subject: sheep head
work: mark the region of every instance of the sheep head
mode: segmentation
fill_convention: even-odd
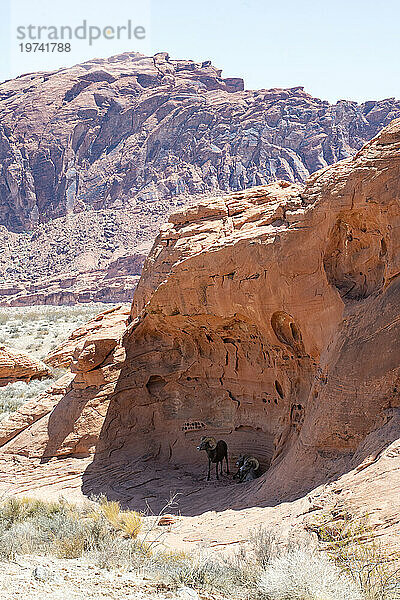
[[[199,445],[197,448],[198,451],[210,449],[211,450],[215,449],[217,445],[215,438],[211,437],[202,437]]]
[[[252,457],[247,457],[242,467],[242,470],[246,472],[253,468],[255,472],[259,467],[259,462],[256,458]]]

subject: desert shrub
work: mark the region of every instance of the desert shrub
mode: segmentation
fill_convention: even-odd
[[[20,498],[11,497],[3,501],[0,505],[0,522],[2,526],[10,527],[16,523],[19,523],[34,518],[52,515],[66,511],[65,510],[65,505],[62,501],[56,502],[47,502],[37,499],[24,497]]]
[[[103,496],[100,500],[100,511],[105,518],[116,530],[120,531],[125,535],[133,539],[137,537],[142,527],[142,517],[135,511],[122,511],[119,502],[109,501]]]
[[[48,502],[27,498],[9,498],[0,502],[0,558],[11,559],[20,554],[50,554],[60,558],[78,558],[82,556],[103,569],[123,568],[138,571],[158,580],[173,588],[177,588],[183,584],[198,588],[215,589],[227,592],[231,590],[245,590],[250,578],[244,574],[242,559],[235,561],[215,561],[203,555],[161,551],[157,544],[146,540],[147,531],[142,516],[134,511],[123,511],[118,503],[109,501],[103,497],[96,501],[79,506],[64,501]],[[142,531],[142,538],[137,536]],[[253,577],[253,588],[256,583]]]
[[[0,555],[4,558],[10,558],[16,554],[35,553],[40,554],[53,553],[60,557],[76,557],[81,555],[86,541],[85,530],[81,522],[80,513],[83,509],[79,509],[63,501],[49,502],[28,498],[8,498],[0,504]]]
[[[4,559],[13,560],[17,554],[30,554],[39,553],[48,543],[47,537],[35,524],[30,521],[24,522],[17,522],[8,528],[4,528],[3,523],[0,527],[0,559]]]
[[[258,597],[257,583],[254,574],[254,565],[246,565],[246,569],[243,569],[243,564],[234,560],[214,559],[206,554],[198,553],[172,552],[159,551],[153,555],[146,556],[142,562],[141,570],[171,588],[176,589],[183,585],[212,592],[217,591],[230,597],[245,598]]]
[[[228,556],[211,556],[205,552],[201,553],[170,552],[160,551],[149,556],[145,562],[143,568],[172,587],[178,587],[183,584],[195,588],[204,589],[212,593],[216,591],[228,597],[246,599],[257,598],[264,598],[259,582],[266,566],[278,552],[278,537],[276,532],[259,527],[250,532],[248,544]]]
[[[41,394],[52,385],[53,381],[52,379],[33,380],[29,384],[21,381],[19,381],[0,387],[0,420],[17,409],[27,401]]]
[[[0,503],[0,555],[4,558],[10,558],[16,554],[35,553],[40,554],[53,553],[57,556],[66,558],[80,556],[87,542],[87,529],[82,517],[85,512],[84,508],[78,508],[63,501],[49,502],[28,498],[9,498]]]
[[[100,568],[109,570],[116,569],[130,569],[139,571],[143,571],[143,565],[147,562],[149,557],[142,545],[130,539],[111,534],[102,538],[87,554],[89,560]]]
[[[368,514],[363,514],[356,516],[344,507],[335,507],[330,510],[322,512],[318,519],[309,528],[316,533],[321,547],[335,562],[338,567],[355,581],[362,590],[367,600],[391,600],[395,598],[400,598],[400,557],[399,553],[390,552],[381,546],[375,537]]]
[[[299,549],[281,553],[270,561],[260,579],[260,587],[266,596],[272,600],[362,600],[363,596],[361,591],[352,579],[341,571],[327,555],[316,551],[312,553]]]
[[[259,526],[250,531],[249,539],[250,547],[250,551],[253,556],[254,563],[263,568],[267,566],[273,557],[277,555],[279,551],[279,545],[278,547],[279,540],[277,534],[271,529],[267,529],[263,526]],[[286,545],[288,545],[288,541]]]
[[[123,510],[118,502],[109,501],[103,496],[79,506],[65,501],[49,502],[28,498],[8,498],[0,502],[0,559],[10,559],[19,554],[49,554],[62,558],[77,558],[82,557],[103,569],[127,569],[139,572],[172,589],[176,589],[183,585],[221,594],[226,597],[256,600],[400,600],[397,576],[392,557],[370,545],[368,517],[357,519],[346,513],[323,513],[311,527],[319,539],[320,549],[293,538],[284,541],[276,531],[260,528],[252,531],[246,546],[228,558],[211,556],[204,553],[171,552],[163,550],[159,543],[159,531],[155,529],[158,518],[146,520],[142,515],[133,511]]]
[[[79,558],[84,552],[103,553],[104,557],[114,555],[114,563],[118,564],[119,560],[115,553],[116,546],[120,549],[121,562],[125,564],[128,558],[139,551],[139,546],[130,548],[128,543],[124,540],[125,536],[131,543],[138,534],[142,524],[141,516],[133,511],[121,511],[118,503],[113,503],[103,500],[101,504],[88,503],[80,506],[65,501],[49,502],[28,498],[17,498],[11,497],[0,503],[0,556],[7,558],[24,553],[53,554],[60,558]]]

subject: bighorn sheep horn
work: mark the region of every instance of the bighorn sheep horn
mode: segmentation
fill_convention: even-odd
[[[217,445],[217,442],[215,438],[211,437],[204,437],[201,439],[201,443],[206,442],[208,442],[208,445],[211,450],[215,449]]]
[[[260,467],[259,462],[256,458],[252,457],[251,457],[246,460],[246,464],[251,466],[254,470],[255,471]]]

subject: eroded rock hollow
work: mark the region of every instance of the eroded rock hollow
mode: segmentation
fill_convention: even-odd
[[[315,174],[302,189],[284,182],[201,203],[173,216],[161,232],[148,259],[132,307],[132,322],[124,337],[126,357],[100,438],[98,453],[150,454],[160,460],[194,464],[202,459],[195,450],[195,443],[202,434],[225,437],[234,456],[247,451],[259,457],[264,471],[259,494],[280,496],[301,493],[342,470],[359,458],[364,458],[382,442],[377,431],[391,420],[400,402],[399,388],[400,338],[399,322],[400,282],[399,228],[400,124],[397,120],[354,158]]]

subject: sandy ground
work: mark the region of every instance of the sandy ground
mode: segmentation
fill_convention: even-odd
[[[152,516],[161,513],[173,514],[175,518],[171,526],[157,528],[153,536],[162,534],[161,541],[164,548],[187,551],[211,549],[215,551],[233,551],[246,543],[252,530],[261,525],[276,526],[283,537],[304,534],[303,518],[315,510],[313,499],[307,498],[291,503],[283,503],[275,507],[253,507],[237,509],[227,508],[239,485],[242,492],[247,484],[236,484],[232,478],[225,475],[218,481],[206,482],[205,473],[190,474],[183,470],[175,469],[168,472],[151,468],[134,477],[135,465],[117,465],[91,472],[90,477],[86,475],[91,465],[91,458],[78,459],[74,458],[53,459],[43,464],[38,460],[3,454],[0,458],[0,496],[15,495],[54,499],[62,497],[71,502],[81,502],[90,496],[90,490],[106,494],[109,499],[120,501],[124,507],[142,511],[149,516],[149,522],[154,520]],[[168,499],[175,498],[174,503],[168,507]]]
[[[164,585],[139,577],[133,573],[120,571],[108,571],[89,564],[82,560],[74,559],[64,560],[46,557],[30,556],[20,556],[13,562],[0,562],[0,600],[158,600],[224,600],[221,596],[198,593],[189,588],[183,587],[175,591],[171,591]]]
[[[399,467],[400,441],[396,441],[385,450],[379,458],[342,476],[336,480],[315,489],[305,496],[292,502],[283,502],[275,506],[257,507],[252,505],[252,486],[256,483],[238,484],[225,475],[219,482],[212,480],[207,483],[204,470],[194,473],[187,473],[184,468],[168,468],[151,464],[144,468],[134,462],[93,466],[92,457],[52,459],[45,463],[19,455],[0,454],[0,497],[11,495],[38,497],[45,499],[55,499],[61,496],[72,502],[81,502],[93,493],[106,495],[109,499],[120,501],[123,507],[143,511],[149,515],[158,515],[171,496],[175,496],[176,504],[164,509],[175,516],[175,523],[163,529],[162,541],[166,549],[192,551],[209,549],[215,552],[232,552],[246,543],[253,529],[263,525],[274,530],[283,541],[292,536],[298,539],[310,535],[306,530],[322,512],[341,505],[348,507],[356,514],[367,510],[376,536],[392,549],[400,549],[400,471]],[[234,502],[238,488],[248,504]],[[387,490],[388,477],[391,482],[390,495]]]

